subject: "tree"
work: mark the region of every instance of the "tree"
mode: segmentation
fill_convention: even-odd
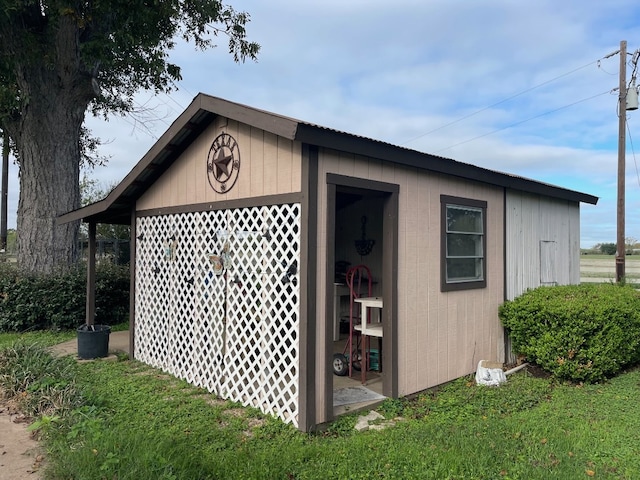
[[[22,269],[40,274],[73,264],[77,256],[76,239],[78,223],[58,225],[55,217],[80,207],[79,175],[82,158],[83,121],[87,111],[106,116],[111,113],[127,114],[133,111],[133,94],[142,89],[168,93],[181,77],[179,66],[168,62],[168,53],[179,37],[201,49],[212,47],[214,38],[221,33],[228,37],[229,50],[236,62],[256,58],[260,46],[246,39],[245,27],[250,16],[214,0],[3,0],[0,10],[0,126],[9,132],[20,167],[20,196],[18,210],[18,263]]]
[[[608,255],[612,255],[616,254],[617,250],[617,246],[616,243],[603,243],[599,245],[599,248],[602,254]]]
[[[628,255],[632,255],[636,244],[638,243],[637,239],[633,237],[625,237],[625,254]]]

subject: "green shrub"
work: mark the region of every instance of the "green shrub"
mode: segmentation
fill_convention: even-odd
[[[514,350],[559,378],[580,382],[593,383],[614,375],[627,366],[635,364],[640,360],[640,293],[631,287],[612,284],[584,284],[567,286],[542,287],[529,291],[512,301],[505,302],[499,309],[500,319],[510,334]]]
[[[97,267],[96,277],[96,319],[97,323],[109,325],[129,321],[130,277],[128,265],[118,265],[106,262]],[[85,292],[86,290],[86,279],[85,281]]]
[[[86,303],[86,266],[80,266],[63,273],[38,276],[20,273],[15,267],[4,263],[0,268],[0,331],[20,331],[50,329],[73,329],[84,322]],[[111,325],[128,320],[129,302],[129,273],[128,266],[119,266],[108,263],[98,264],[96,271],[96,323]]]

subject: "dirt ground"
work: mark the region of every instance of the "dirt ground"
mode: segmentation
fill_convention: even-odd
[[[582,255],[580,258],[581,283],[595,283],[611,282],[615,280],[615,274],[616,268],[614,256],[596,256]],[[635,255],[625,257],[625,272],[628,282],[640,283],[640,256]]]
[[[20,414],[5,401],[0,400],[0,480],[40,480],[42,464],[45,458],[41,447],[28,430],[29,420]]]

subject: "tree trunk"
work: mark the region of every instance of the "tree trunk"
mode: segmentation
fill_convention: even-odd
[[[43,77],[41,89],[38,93],[32,90],[29,104],[23,112],[21,127],[16,139],[20,155],[20,195],[17,220],[18,242],[18,264],[21,269],[34,273],[50,273],[59,269],[67,268],[77,260],[77,238],[78,222],[58,225],[55,219],[60,215],[78,208],[80,204],[79,173],[80,156],[79,133],[83,121],[86,104],[62,89],[56,89],[55,79]]]
[[[81,65],[77,23],[74,15],[63,15],[54,23],[45,25],[46,32],[39,39],[43,58],[37,62],[28,56],[14,66],[21,99],[20,117],[11,126],[10,132],[20,155],[20,195],[17,220],[18,240],[18,264],[21,269],[34,273],[50,273],[61,268],[66,269],[77,260],[77,242],[78,223],[57,224],[57,216],[80,207],[79,168],[81,158],[80,131],[88,104],[95,95],[91,86],[91,77]]]

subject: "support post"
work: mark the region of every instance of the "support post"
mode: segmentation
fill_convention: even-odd
[[[134,203],[131,209],[130,218],[130,255],[129,259],[130,277],[130,300],[129,311],[129,359],[135,359],[135,331],[136,327],[135,316],[135,299],[136,291],[135,287],[136,281],[135,265],[136,267],[137,237],[136,209]]]
[[[627,94],[626,79],[627,45],[627,41],[621,41],[620,46],[620,63],[619,94],[618,115],[619,119],[618,146],[618,175],[617,208],[617,246],[615,266],[616,274],[616,282],[619,283],[624,280],[625,272],[625,257],[626,253],[625,240],[625,169],[626,135],[626,104]]]
[[[87,259],[87,281],[86,304],[86,324],[90,326],[94,325],[95,321],[95,297],[96,275],[96,223],[92,221],[89,225],[89,233]]]

